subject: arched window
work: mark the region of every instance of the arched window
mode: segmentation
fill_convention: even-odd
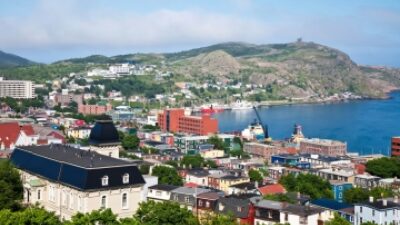
[[[106,175],[102,177],[102,186],[108,186],[109,181],[108,183],[108,181],[109,179],[107,175]]]
[[[41,192],[40,188],[37,192],[37,199],[40,200],[41,200]]]
[[[128,208],[128,198],[127,193],[123,193],[122,196],[122,208],[124,209]]]
[[[128,184],[129,182],[129,174],[127,173],[126,172],[123,176],[123,184]]]
[[[106,196],[102,196],[101,199],[101,209],[103,209],[107,208],[107,200]]]

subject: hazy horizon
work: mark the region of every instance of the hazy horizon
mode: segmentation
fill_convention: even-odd
[[[400,1],[335,1],[331,0],[323,1],[312,0],[300,2],[287,0],[281,1],[233,0],[212,1],[150,0],[145,2],[132,0],[123,0],[111,2],[104,0],[89,0],[85,1],[73,0],[58,1],[54,0],[22,0],[8,1],[0,0],[0,29],[4,32],[0,36],[0,50],[27,58],[34,61],[48,63],[69,58],[84,57],[97,54],[109,56],[136,53],[161,53],[182,51],[227,42],[244,42],[254,44],[265,44],[294,42],[300,36],[306,43],[310,41],[340,50],[348,54],[356,63],[364,65],[382,65],[400,67]]]

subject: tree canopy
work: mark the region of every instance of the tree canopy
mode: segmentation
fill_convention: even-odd
[[[201,156],[198,154],[194,155],[187,155],[182,158],[181,163],[183,166],[184,164],[186,168],[196,168],[207,167],[216,168],[217,166],[215,162],[211,160],[206,160]]]
[[[252,169],[251,169],[248,174],[248,175],[250,179],[250,181],[254,181],[261,182],[263,180],[263,176],[262,175],[258,170]]]
[[[353,203],[360,202],[368,200],[369,196],[371,196],[375,198],[376,199],[384,197],[392,197],[394,192],[390,189],[383,188],[381,187],[377,187],[370,190],[365,189],[358,187],[354,188],[352,188],[345,191],[344,194],[344,200],[348,203]]]
[[[351,223],[339,215],[340,214],[335,213],[334,218],[326,222],[325,225],[351,225]]]
[[[122,147],[127,150],[136,149],[138,148],[140,143],[140,139],[135,135],[131,135],[127,134],[129,135],[124,135],[122,139]]]
[[[23,197],[23,188],[21,179],[19,173],[9,161],[0,161],[0,209],[6,209],[17,210],[20,206],[20,202]]]
[[[0,224],[5,225],[60,225],[63,223],[59,219],[53,212],[49,212],[42,208],[34,206],[35,207],[29,207],[19,211],[14,212],[8,209],[0,210]]]
[[[313,199],[322,198],[332,198],[333,194],[331,190],[331,186],[329,182],[315,175],[309,174],[299,174],[297,177],[292,174],[285,175],[287,176],[282,176],[279,182],[289,191],[293,191],[308,195]]]
[[[211,136],[208,140],[208,143],[214,145],[214,148],[217,149],[221,150],[225,150],[226,146],[227,147],[223,140],[216,135]]]
[[[174,168],[169,167],[165,166],[157,166],[153,168],[152,173],[151,175],[159,177],[158,178],[159,184],[166,184],[175,185],[179,186],[183,184],[182,178],[178,175],[177,170]]]
[[[400,177],[400,160],[394,157],[390,158],[386,157],[382,157],[382,158],[371,160],[366,163],[366,171],[374,175],[384,178]]]

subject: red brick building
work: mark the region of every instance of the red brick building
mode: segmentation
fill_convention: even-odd
[[[208,115],[198,116],[186,116],[184,113],[184,109],[167,109],[158,115],[158,124],[161,130],[170,132],[185,133],[193,134],[198,135],[206,135],[216,133],[218,132],[218,122],[216,119],[212,118]]]
[[[78,113],[82,113],[84,115],[100,115],[112,110],[112,106],[110,104],[102,105],[90,105],[80,104],[78,107]]]
[[[400,137],[392,137],[391,144],[391,155],[394,156],[400,157]]]
[[[300,151],[298,151],[302,154],[318,154],[326,156],[342,156],[346,154],[347,152],[347,144],[339,141],[324,139],[319,139],[315,138],[313,139],[304,139],[300,141]]]

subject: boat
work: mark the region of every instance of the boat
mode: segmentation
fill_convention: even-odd
[[[255,141],[260,141],[264,140],[265,137],[264,132],[262,125],[255,120],[253,123],[252,123],[245,129],[241,132],[241,136],[246,140],[251,141],[257,140]]]
[[[204,114],[209,114],[223,112],[224,110],[224,108],[223,107],[218,105],[218,104],[213,105],[212,103],[210,106],[203,106],[200,108],[200,112]]]
[[[253,108],[253,104],[250,102],[245,101],[241,101],[239,98],[235,103],[231,105],[231,109],[234,110],[244,110],[251,109]]]

